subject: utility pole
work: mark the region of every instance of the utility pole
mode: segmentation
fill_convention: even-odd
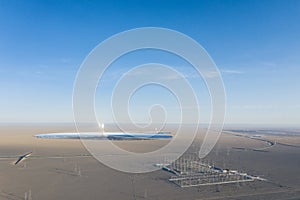
[[[136,194],[134,182],[134,175],[131,177],[132,185],[133,199],[136,200]]]

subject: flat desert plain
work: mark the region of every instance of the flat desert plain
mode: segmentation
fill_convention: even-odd
[[[202,161],[224,168],[236,170],[267,179],[267,181],[259,181],[209,186],[202,186],[186,188],[181,188],[167,180],[173,175],[163,170],[142,174],[132,174],[116,171],[102,164],[90,155],[83,145],[80,140],[72,139],[65,140],[51,139],[38,139],[33,136],[39,133],[64,132],[76,131],[72,125],[23,125],[1,125],[0,130],[0,200],[17,200],[55,200],[110,199],[130,200],[135,199],[231,199],[300,199],[300,135],[261,135],[265,140],[276,141],[275,145],[271,146],[265,141],[251,138],[249,134],[229,131],[224,131],[212,151]],[[115,143],[124,149],[137,152],[143,152],[152,151],[166,144],[167,140],[141,140],[139,141],[116,141]],[[18,156],[32,151],[31,156],[17,165],[13,165]],[[193,145],[195,149],[200,144],[203,137],[199,137]],[[193,147],[186,153],[193,152]],[[190,127],[186,127],[186,131],[189,131]]]

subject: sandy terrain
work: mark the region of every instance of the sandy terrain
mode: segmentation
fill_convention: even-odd
[[[265,142],[243,137],[238,137],[231,134],[223,134],[212,152],[204,160],[224,168],[236,169],[254,175],[258,175],[269,180],[267,183],[258,181],[240,184],[234,184],[218,186],[207,186],[188,188],[181,188],[167,181],[171,174],[161,170],[145,174],[128,174],[115,171],[105,166],[90,156],[79,156],[89,154],[79,140],[57,140],[37,139],[32,136],[38,133],[74,131],[74,126],[41,126],[22,125],[18,126],[0,126],[0,200],[4,199],[17,200],[26,199],[41,200],[60,199],[64,200],[91,199],[220,199],[300,199],[300,148],[285,145],[277,144],[269,148],[264,152],[234,149],[233,147],[242,147],[251,149],[267,147]],[[137,152],[151,151],[165,144],[168,141],[156,141],[117,141],[116,144],[123,148]],[[296,136],[266,136],[266,138],[280,143],[296,145],[300,144],[300,138]],[[13,165],[16,156],[33,151],[32,157],[17,165]]]

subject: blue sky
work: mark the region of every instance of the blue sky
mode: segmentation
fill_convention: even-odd
[[[191,37],[201,44],[209,53],[222,73],[227,95],[227,108],[226,123],[261,124],[284,124],[289,125],[300,124],[300,84],[299,80],[300,68],[300,1],[294,1],[113,1],[100,2],[92,1],[15,1],[1,0],[0,8],[0,122],[68,122],[73,120],[72,107],[72,96],[73,84],[78,70],[82,61],[95,46],[112,35],[129,29],[148,26],[164,27],[179,31]],[[190,74],[190,67],[172,56],[165,56],[159,57],[157,52],[145,52],[128,58],[113,67],[107,77],[117,74],[119,76],[134,64],[140,64],[154,60],[169,64],[185,73]],[[110,81],[104,90],[98,94],[100,119],[109,123],[111,119],[105,100],[114,81]],[[141,108],[146,105],[144,97],[137,95],[136,100]],[[197,88],[201,81],[190,78],[191,83]],[[144,110],[135,108],[131,108],[138,113]],[[154,97],[148,104],[155,103]]]

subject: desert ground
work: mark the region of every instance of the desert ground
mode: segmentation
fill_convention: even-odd
[[[1,125],[0,130],[0,200],[19,200],[50,200],[55,199],[59,200],[106,199],[154,199],[250,199],[300,199],[300,134],[286,135],[261,135],[264,139],[276,142],[272,147],[264,141],[251,138],[248,133],[238,132],[230,130],[224,131],[215,147],[203,161],[225,168],[234,169],[267,179],[267,181],[258,181],[243,183],[228,184],[216,186],[202,186],[187,188],[181,188],[167,180],[172,174],[162,170],[144,174],[132,174],[120,172],[109,168],[90,156],[80,140],[72,139],[65,140],[51,139],[38,139],[33,136],[39,133],[61,132],[76,131],[73,125],[38,125],[22,124],[20,125]],[[142,140],[138,141],[116,141],[115,143],[125,149],[136,152],[152,151],[166,144],[166,140]],[[32,156],[17,165],[13,165],[18,156],[32,151]],[[199,142],[203,137],[198,137]],[[189,126],[185,130],[189,132]],[[196,139],[194,146],[198,144]],[[188,153],[194,149],[189,149]]]

